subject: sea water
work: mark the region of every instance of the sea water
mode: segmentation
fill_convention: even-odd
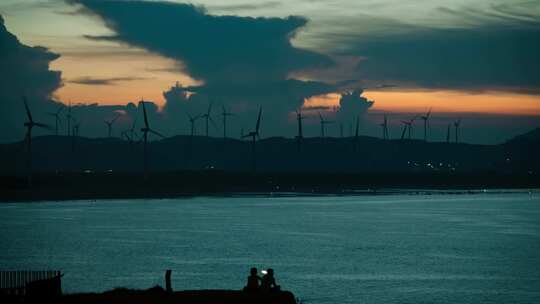
[[[250,268],[274,269],[277,283],[307,303],[540,303],[540,193],[523,191],[509,193],[412,195],[408,193],[387,195],[284,197],[202,197],[183,199],[119,200],[78,201],[0,204],[0,270],[60,270],[65,274],[62,280],[64,292],[104,291],[117,287],[148,288],[158,284],[164,286],[165,269],[172,269],[173,289],[242,289]]]

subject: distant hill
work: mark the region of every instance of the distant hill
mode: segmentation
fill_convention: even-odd
[[[508,141],[507,140],[507,144],[522,143],[529,143],[536,142],[536,143],[540,142],[540,128],[536,128],[536,129],[530,131],[524,134],[516,136]]]
[[[336,138],[305,138],[299,143],[296,139],[279,137],[265,138],[256,142],[255,149],[256,160],[253,165],[252,141],[227,138],[176,136],[148,143],[148,164],[150,170],[158,171],[205,170],[238,171],[252,171],[254,165],[258,172],[334,172],[339,173],[402,172],[508,172],[515,170],[512,161],[519,154],[519,170],[537,170],[534,149],[524,148],[520,145],[479,145],[438,142],[426,142],[419,140],[384,140],[368,136]],[[143,144],[139,142],[130,142],[116,138],[93,138],[58,136],[39,136],[33,138],[33,168],[38,172],[84,171],[93,172],[117,171],[122,172],[141,172],[143,167]],[[24,141],[16,143],[0,145],[0,175],[21,175],[25,172],[27,156]]]

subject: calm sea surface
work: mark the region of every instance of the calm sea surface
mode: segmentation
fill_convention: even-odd
[[[101,291],[117,287],[147,288],[157,284],[164,285],[163,278],[166,269],[173,269],[173,289],[242,289],[250,266],[275,268],[277,282],[307,303],[540,303],[540,192],[507,194],[407,195],[324,197],[235,197],[150,200],[115,200],[5,204],[0,204],[0,269],[61,269],[64,273],[63,292]]]

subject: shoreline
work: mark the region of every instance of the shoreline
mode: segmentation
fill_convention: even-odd
[[[49,174],[42,174],[34,176],[34,186],[28,189],[25,177],[0,177],[0,203],[82,200],[123,199],[160,199],[205,197],[290,197],[335,196],[394,195],[474,194],[526,192],[537,192],[540,188],[540,180],[537,176],[481,174],[416,174],[412,173],[380,174],[276,173],[200,172],[168,172],[154,173],[148,180],[144,180],[140,174],[124,173],[98,173],[90,175],[77,173]]]

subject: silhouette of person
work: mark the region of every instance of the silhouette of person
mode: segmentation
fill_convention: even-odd
[[[261,289],[264,291],[280,291],[280,286],[276,284],[274,276],[274,272],[273,269],[269,268],[268,270],[267,268],[267,273],[263,276],[262,280]]]
[[[260,286],[261,279],[257,274],[257,268],[253,267],[250,271],[250,276],[248,276],[247,283],[248,284],[244,287],[244,291],[258,291]]]

